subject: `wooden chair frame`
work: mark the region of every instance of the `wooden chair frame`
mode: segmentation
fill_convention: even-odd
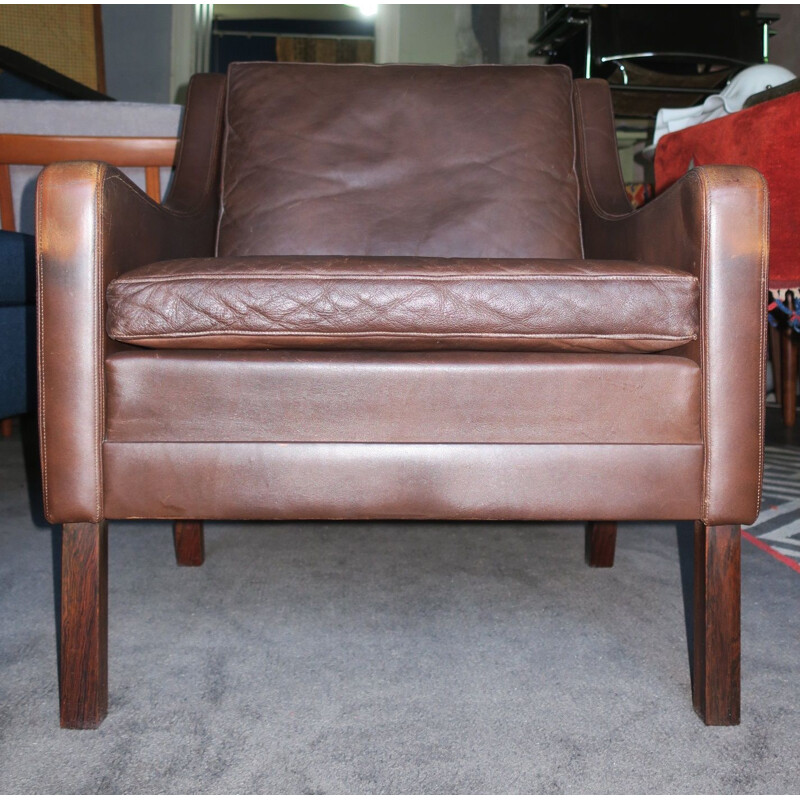
[[[161,199],[160,168],[174,166],[177,137],[121,137],[0,134],[0,224],[4,230],[16,230],[11,183],[10,166],[22,165],[45,166],[55,162],[88,160],[105,162],[121,168],[136,167],[145,169],[146,193],[159,203]]]

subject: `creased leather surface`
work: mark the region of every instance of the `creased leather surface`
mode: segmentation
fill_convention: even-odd
[[[453,351],[416,353],[363,351],[157,351],[129,348],[106,358],[107,393],[106,440],[120,442],[243,441],[537,443],[587,443],[700,444],[700,369],[692,360],[665,355],[508,353]]]
[[[619,185],[611,180],[617,155],[608,136],[599,141],[594,131],[611,123],[610,91],[604,81],[576,81],[575,98],[578,133],[582,221],[587,258],[655,259],[697,275],[701,284],[701,326],[698,340],[676,351],[700,363],[703,380],[704,499],[701,520],[710,525],[753,523],[759,511],[763,458],[766,289],[769,240],[769,209],[766,185],[760,173],[747,167],[711,166],[694,169],[662,195],[634,213],[627,213]]]
[[[219,255],[372,255],[578,258],[581,254],[572,126],[570,72],[563,66],[487,66],[453,67],[410,65],[334,65],[249,63],[230,66],[222,213],[218,244]]]
[[[241,519],[414,519],[512,519],[559,520],[694,519],[701,511],[703,445],[599,445],[276,443],[104,443],[103,452],[108,518]]]
[[[453,348],[554,350],[659,351],[691,341],[698,328],[697,278],[668,268],[622,262],[550,260],[277,257],[184,260],[154,264],[126,273],[108,286],[108,334],[119,341],[161,347],[265,348],[294,347],[326,348],[431,349]]]

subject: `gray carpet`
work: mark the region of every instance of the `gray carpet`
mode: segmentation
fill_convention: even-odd
[[[207,525],[207,564],[197,569],[175,567],[169,524],[112,523],[110,527],[110,714],[99,731],[65,731],[58,729],[52,532],[32,523],[19,437],[0,442],[0,789],[4,793],[307,793],[624,793],[800,792],[800,639],[797,634],[800,576],[745,541],[743,556],[743,724],[737,728],[705,728],[691,709],[684,601],[688,528],[666,524],[622,525],[614,570],[591,570],[583,565],[582,526],[570,524],[335,523]]]

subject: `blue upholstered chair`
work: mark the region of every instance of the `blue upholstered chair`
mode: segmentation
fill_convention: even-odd
[[[33,410],[35,406],[35,254],[34,236],[8,231],[0,231],[0,417],[3,433],[7,436],[11,428],[10,418]]]

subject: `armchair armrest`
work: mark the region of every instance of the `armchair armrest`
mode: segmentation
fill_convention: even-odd
[[[104,358],[108,349],[119,346],[107,338],[104,328],[106,286],[115,276],[137,266],[164,259],[213,255],[218,201],[219,163],[224,77],[203,75],[190,89],[173,190],[163,206],[152,200],[117,169],[101,162],[68,162],[50,165],[41,173],[37,188],[37,249],[40,427],[45,513],[50,522],[97,522],[103,518],[101,445],[105,434]]]
[[[701,328],[699,340],[682,351],[701,366],[703,383],[702,427],[705,449],[704,522],[710,525],[749,523],[758,515],[763,451],[764,369],[769,208],[766,185],[760,173],[747,167],[713,166],[694,169],[661,196],[634,213],[622,196],[608,87],[602,81],[577,81],[575,95],[582,222],[586,257],[623,259],[671,266],[698,275],[701,286]],[[597,130],[612,131],[599,137]]]

